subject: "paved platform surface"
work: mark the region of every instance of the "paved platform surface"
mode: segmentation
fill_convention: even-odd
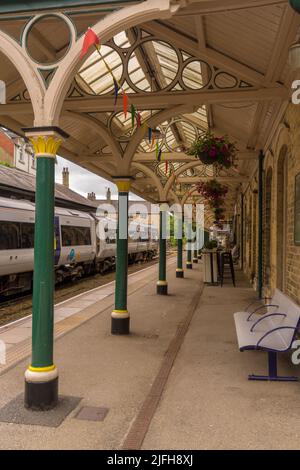
[[[114,295],[115,283],[114,281],[93,289],[55,305],[54,311],[55,333],[56,338],[60,337],[109,307],[113,308],[114,302]],[[5,342],[6,352],[6,364],[0,364],[0,375],[4,373],[31,353],[31,338],[32,318],[31,315],[4,326],[0,327],[0,341]],[[156,280],[157,274],[157,265],[150,266],[128,276],[128,291],[130,295],[152,280]],[[175,262],[175,258],[168,259],[168,264],[172,266]]]
[[[239,352],[237,345],[232,311],[237,311],[247,304],[254,292],[247,287],[244,277],[237,273],[237,289],[232,288],[228,280],[225,287],[205,287],[196,314],[193,318],[181,349],[178,355],[159,406],[157,410],[143,445],[144,449],[233,449],[300,449],[300,383],[251,382],[246,379],[249,373],[265,374],[267,370],[267,358],[265,352],[251,351]],[[300,367],[291,365],[290,354],[279,356],[279,374],[300,376]]]
[[[131,314],[131,335],[122,337],[110,335],[110,315],[113,302],[112,292],[99,300],[100,292],[90,293],[94,301],[89,305],[81,304],[80,311],[58,321],[57,325],[70,321],[65,330],[58,330],[55,346],[55,356],[60,374],[60,394],[67,396],[82,397],[80,403],[56,429],[47,424],[47,418],[42,425],[22,425],[14,423],[0,423],[0,449],[122,449],[135,429],[137,418],[147,406],[150,391],[158,384],[163,392],[162,396],[157,394],[149,429],[145,429],[144,449],[235,449],[244,448],[259,449],[270,448],[279,449],[300,448],[299,399],[300,383],[260,383],[247,381],[247,374],[251,372],[261,373],[267,369],[265,353],[238,351],[233,320],[233,311],[241,309],[254,298],[255,294],[241,275],[237,276],[237,289],[228,284],[223,287],[205,287],[191,312],[191,301],[202,288],[202,264],[195,265],[193,270],[185,272],[185,279],[175,279],[175,259],[168,261],[169,296],[157,296],[155,290],[157,266],[135,274],[130,281],[128,306]],[[0,408],[23,392],[23,376],[28,360],[18,359],[19,363],[2,372],[0,379]],[[102,422],[75,418],[82,407],[108,408],[108,412]],[[279,362],[279,370],[283,373],[297,375],[298,369],[291,371],[289,356],[282,356]],[[174,361],[169,364],[171,373],[162,380],[160,374],[171,350]],[[189,315],[191,321],[186,332],[183,328]],[[18,348],[27,338],[9,349]],[[81,298],[73,302],[87,302]],[[74,308],[65,303],[64,308]],[[182,345],[176,340],[181,336]]]

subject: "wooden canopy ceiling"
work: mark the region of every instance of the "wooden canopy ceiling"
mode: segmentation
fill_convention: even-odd
[[[231,217],[240,187],[248,183],[256,167],[259,150],[267,151],[288,103],[290,75],[287,63],[288,49],[298,35],[299,18],[289,6],[287,0],[200,0],[187,2],[171,1],[169,18],[159,18],[134,24],[105,41],[101,48],[102,60],[96,51],[80,66],[66,94],[59,122],[60,127],[70,135],[61,148],[60,155],[101,176],[112,180],[119,170],[117,157],[133,152],[130,170],[133,179],[132,191],[150,201],[158,202],[164,194],[171,203],[181,201],[183,197],[189,202],[199,200],[195,185],[200,181],[216,178],[228,185],[230,192],[226,202],[227,216]],[[56,74],[56,64],[69,53],[71,33],[78,39],[85,31],[118,9],[125,11],[133,5],[142,7],[149,2],[93,2],[93,7],[83,6],[81,2],[49,2],[48,8],[39,9],[41,2],[34,2],[30,12],[22,10],[22,2],[18,13],[5,10],[5,1],[0,9],[0,29],[24,46],[24,52],[41,65],[39,70],[47,88]],[[20,74],[4,54],[0,53],[0,78],[7,84],[7,103],[0,106],[0,124],[22,134],[22,129],[33,125],[33,110],[28,92]],[[224,171],[204,166],[186,153],[193,140],[207,128],[219,135],[227,134],[236,144],[239,149],[236,168]],[[159,145],[162,151],[162,161],[157,161],[155,149],[131,126],[131,116],[124,117],[121,98],[114,104],[113,83],[103,58],[147,123],[160,131]],[[70,24],[65,22],[64,18],[70,19],[74,29],[70,34]],[[33,26],[25,30],[29,20]],[[58,3],[68,4],[64,9]],[[26,41],[22,36],[26,30]]]

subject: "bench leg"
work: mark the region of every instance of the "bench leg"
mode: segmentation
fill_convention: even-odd
[[[248,377],[249,380],[264,381],[283,381],[285,382],[290,381],[294,382],[299,380],[298,377],[290,376],[278,376],[277,371],[277,353],[275,352],[268,352],[268,366],[269,372],[268,376],[263,376],[251,374]]]

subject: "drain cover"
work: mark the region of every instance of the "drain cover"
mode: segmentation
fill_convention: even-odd
[[[109,409],[104,407],[98,407],[86,406],[81,408],[75,417],[77,419],[91,421],[103,421],[108,413]]]

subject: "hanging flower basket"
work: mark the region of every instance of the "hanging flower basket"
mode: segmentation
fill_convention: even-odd
[[[225,209],[221,207],[217,207],[217,209],[216,207],[214,211],[215,219],[216,221],[220,221],[219,220],[224,218]]]
[[[224,199],[228,191],[228,187],[219,183],[217,180],[214,179],[207,182],[202,182],[197,185],[197,189],[199,193],[207,200],[211,208],[217,208],[224,204]]]
[[[214,136],[211,132],[207,131],[198,137],[194,142],[188,152],[189,155],[192,155],[199,159],[203,164],[208,165],[215,165],[220,167],[229,168],[234,165],[235,156],[236,156],[237,149],[234,143],[230,142],[227,136],[219,137]]]

